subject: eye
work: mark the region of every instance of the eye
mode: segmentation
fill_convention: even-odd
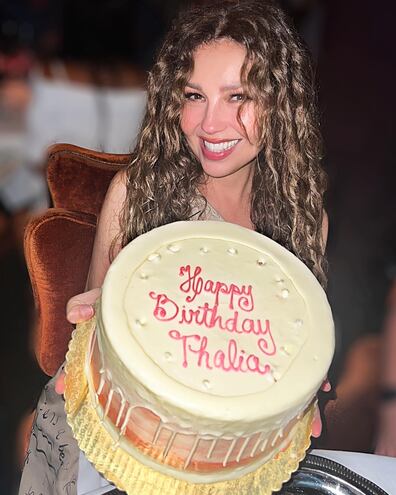
[[[233,101],[238,102],[242,102],[246,100],[247,98],[245,94],[241,93],[230,94],[230,100]]]
[[[184,95],[186,100],[193,101],[199,101],[203,99],[203,97],[200,93],[194,92],[186,92]]]

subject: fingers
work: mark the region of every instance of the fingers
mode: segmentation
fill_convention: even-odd
[[[86,304],[77,304],[71,308],[67,310],[67,318],[70,323],[78,323],[89,320],[94,314],[93,306]]]
[[[331,385],[328,379],[326,378],[321,387],[321,390],[325,392],[329,392],[331,389]]]
[[[321,434],[322,430],[322,423],[318,406],[316,406],[315,409],[314,417],[312,423],[311,430],[311,434],[314,438],[318,438]]]
[[[315,438],[321,437],[320,436],[322,432],[322,422],[318,405],[316,405],[315,408],[314,418],[313,419],[311,429],[311,435]],[[321,390],[325,392],[329,392],[331,389],[331,385],[327,378],[326,378],[322,384],[321,389]]]
[[[73,297],[68,301],[66,309],[66,314],[67,318],[70,323],[78,323],[89,320],[94,314],[94,309],[93,305],[99,297],[102,289],[96,288],[91,290]]]
[[[65,372],[63,371],[61,371],[55,383],[55,390],[59,395],[63,395],[65,390]]]

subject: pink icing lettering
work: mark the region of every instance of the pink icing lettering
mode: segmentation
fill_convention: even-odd
[[[261,320],[257,320],[259,327],[261,336],[262,334],[266,338],[260,338],[258,341],[258,345],[261,351],[266,355],[271,356],[275,354],[277,349],[276,350],[276,345],[271,331],[270,324],[269,320],[265,320],[266,324],[265,330],[262,329]]]
[[[230,332],[241,333],[243,333],[238,330],[238,325],[237,327],[239,313],[236,310],[234,313],[234,316],[231,317],[226,320],[224,326],[226,330]]]
[[[237,342],[233,339],[231,339],[228,346],[228,359],[230,363],[230,366],[236,371],[244,371],[242,367],[244,359],[245,352],[244,350],[240,350],[240,354],[238,357],[238,353]]]
[[[218,306],[210,307],[207,302],[203,306],[199,306],[195,309],[187,308],[184,306],[180,309],[178,322],[179,324],[196,325],[199,327],[204,326],[209,329],[218,328],[216,329],[225,330],[231,333],[262,335],[268,337],[270,341],[266,348],[273,349],[275,345],[271,331],[269,319],[264,320],[265,328],[263,328],[263,322],[259,319],[244,318],[239,325],[240,319],[238,311],[234,311],[234,315],[227,319],[218,314]],[[276,351],[275,350],[267,351],[270,356]]]
[[[264,335],[271,334],[270,325],[270,324],[269,320],[265,320],[265,324],[266,326],[264,330],[263,331],[262,324],[262,323],[260,319],[255,320],[251,319],[244,319],[242,323],[242,327],[243,333],[248,333],[246,334],[252,333],[256,335]]]
[[[252,311],[254,308],[254,304],[252,294],[252,287],[253,286],[249,285],[247,290],[247,294],[246,295],[242,295],[239,299],[238,304],[240,308],[241,309],[245,311]]]
[[[219,295],[220,293],[228,295],[230,291],[227,285],[221,282],[217,281],[218,282],[214,282],[211,280],[207,280],[204,284],[204,288],[205,292],[211,293],[215,295],[215,300],[214,304],[217,305],[219,304]],[[233,309],[233,292],[231,292],[230,309]]]
[[[177,323],[184,324],[195,324],[199,326],[203,325],[209,308],[207,304],[203,307],[199,306],[196,310],[192,309],[186,309],[185,306],[182,307],[180,313],[180,318]]]
[[[152,291],[148,294],[152,299],[156,300],[156,305],[153,311],[153,314],[156,319],[162,321],[169,321],[175,319],[179,311],[178,305],[164,294],[157,294]]]
[[[183,345],[183,364],[182,362],[183,367],[187,367],[188,366],[187,355],[187,340],[190,339],[196,340],[200,341],[200,336],[195,334],[191,335],[183,335],[177,330],[171,330],[168,335],[172,338],[176,340],[181,340]],[[189,345],[189,350],[191,350]]]
[[[208,328],[213,328],[217,327],[222,330],[224,330],[223,320],[221,315],[218,315],[218,306],[216,305],[212,308],[211,308],[205,303],[206,314],[205,315],[204,325]]]
[[[246,364],[249,371],[256,372],[263,374],[264,374],[269,372],[271,368],[268,364],[264,365],[264,368],[261,368],[259,359],[257,356],[250,354],[252,355],[249,355],[246,361]]]
[[[193,302],[197,296],[202,293],[202,291],[215,295],[214,305],[219,306],[220,294],[228,295],[228,305],[229,309],[234,310],[235,306],[244,311],[252,311],[254,308],[254,302],[252,292],[252,285],[247,286],[243,285],[240,287],[232,283],[229,285],[219,281],[213,281],[209,279],[205,281],[200,275],[203,269],[199,266],[195,267],[193,273],[190,265],[180,267],[179,271],[179,275],[188,277],[179,286],[180,290],[188,295],[186,297],[186,302]],[[237,300],[235,305],[234,298]]]
[[[254,320],[250,319],[244,319],[242,323],[242,328],[244,332],[249,333],[255,333],[255,324]]]
[[[183,355],[183,367],[189,367],[189,358],[191,353],[197,355],[197,366],[211,370],[215,367],[221,369],[226,372],[234,371],[235,372],[254,372],[263,375],[270,371],[270,366],[267,364],[261,366],[259,357],[254,354],[246,354],[245,350],[239,349],[236,341],[232,339],[228,342],[226,352],[222,350],[217,350],[212,357],[207,349],[208,341],[206,336],[203,337],[197,334],[183,335],[177,330],[170,330],[169,335],[173,340],[182,341]],[[193,347],[194,341],[198,346]]]
[[[245,334],[257,337],[257,350],[267,357],[276,354],[276,346],[271,330],[270,321],[250,318],[243,318],[240,313],[254,310],[254,303],[251,285],[238,286],[232,283],[228,285],[220,281],[204,280],[202,276],[202,268],[198,266],[192,269],[190,265],[179,267],[179,275],[185,278],[179,286],[180,291],[184,293],[186,303],[192,303],[203,292],[214,296],[214,304],[204,302],[200,305],[179,305],[164,293],[158,294],[153,291],[149,292],[149,297],[155,301],[153,315],[158,321],[165,322],[176,320],[178,324],[183,325],[193,326],[210,330],[236,334]],[[214,349],[210,347],[210,337],[194,333],[184,336],[179,330],[173,329],[168,332],[169,338],[181,342],[183,355],[182,366],[186,368],[191,364],[192,356],[195,356],[194,365],[210,370],[217,368],[227,372],[251,372],[263,375],[269,372],[271,368],[269,364],[261,364],[259,355],[253,353],[249,354],[243,349],[238,347],[238,341],[234,339],[221,338],[223,349]],[[224,296],[228,296],[228,315],[225,305],[219,303]]]
[[[200,368],[202,365],[203,360],[205,360],[204,366],[208,369],[213,369],[213,367],[209,364],[209,360],[210,356],[208,351],[206,350],[208,342],[208,340],[206,336],[205,336],[201,338],[200,346],[198,350],[194,350],[191,346],[189,346],[189,350],[194,353],[198,354],[198,361],[197,363]]]
[[[276,351],[276,347],[272,334],[269,334],[269,340],[261,338],[257,341],[258,346],[263,353],[269,356],[275,355]]]
[[[225,320],[222,316],[217,314],[218,310],[218,306],[214,306],[213,308],[209,307],[208,302],[194,310],[192,309],[186,309],[184,305],[180,311],[180,317],[177,323],[184,324],[193,324],[199,326],[204,326],[210,329],[217,327],[222,330],[226,330],[230,332],[243,333],[238,327],[239,312],[235,311],[233,316]]]
[[[215,367],[219,368],[225,371],[230,371],[230,368],[226,367],[225,364],[225,353],[221,350],[219,350],[215,352],[214,357],[214,363]]]
[[[199,266],[196,267],[193,274],[191,274],[191,267],[192,266],[188,265],[184,267],[180,267],[179,272],[180,277],[187,274],[187,279],[179,286],[180,290],[186,293],[193,292],[193,296],[187,296],[186,299],[187,302],[193,302],[196,296],[200,294],[202,290],[203,282],[202,277],[198,277],[202,270]]]

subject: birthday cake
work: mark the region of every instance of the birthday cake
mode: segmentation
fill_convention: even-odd
[[[194,483],[206,483],[235,479],[256,469],[288,446],[301,419],[311,405],[327,373],[334,350],[334,336],[332,316],[324,291],[308,268],[292,254],[273,241],[255,232],[228,223],[227,222],[179,222],[159,228],[139,237],[123,249],[109,268],[97,309],[96,327],[90,339],[85,365],[89,395],[103,427],[110,435],[115,448],[120,448],[141,463],[170,476]]]

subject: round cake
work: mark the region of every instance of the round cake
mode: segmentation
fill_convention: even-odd
[[[262,465],[288,446],[301,419],[311,405],[327,373],[334,352],[334,333],[332,317],[325,293],[310,270],[291,253],[273,241],[257,233],[226,222],[177,222],[154,230],[139,237],[123,249],[109,268],[97,310],[97,323],[89,344],[85,366],[90,397],[103,426],[111,436],[115,447],[120,447],[140,462],[165,474],[194,483],[216,482],[238,478]]]

